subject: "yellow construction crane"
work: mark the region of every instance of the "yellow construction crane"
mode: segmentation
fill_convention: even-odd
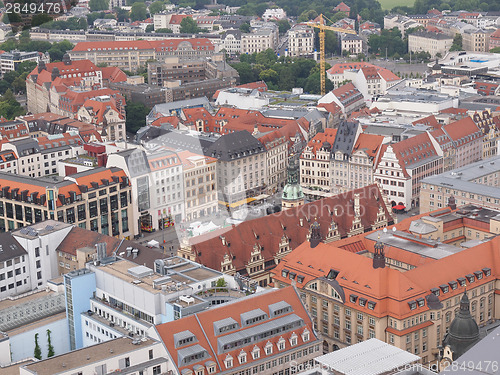
[[[319,14],[319,23],[311,22],[305,23],[309,26],[319,29],[320,53],[320,77],[321,91],[321,95],[325,95],[326,72],[325,71],[325,30],[330,30],[336,32],[350,34],[356,34],[356,30],[346,29],[336,27],[328,26],[324,24],[324,18],[332,23],[334,23],[322,14]]]

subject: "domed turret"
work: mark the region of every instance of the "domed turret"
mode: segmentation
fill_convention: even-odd
[[[460,303],[460,308],[458,312],[450,325],[448,334],[445,337],[443,341],[443,347],[448,347],[452,354],[452,360],[456,360],[458,358],[473,345],[479,340],[479,328],[476,322],[470,313],[470,302],[465,290]]]
[[[60,76],[60,72],[58,68],[56,67],[55,66],[52,70],[51,79],[53,81],[58,77]]]
[[[47,69],[45,62],[45,61],[40,59],[38,66],[38,73],[41,73],[42,71]]]
[[[68,53],[66,53],[63,55],[62,62],[66,65],[71,65],[71,59]]]
[[[297,206],[304,205],[304,194],[302,188],[299,183],[299,171],[298,164],[295,159],[291,159],[287,171],[287,182],[283,190],[282,197],[282,208],[285,209]]]

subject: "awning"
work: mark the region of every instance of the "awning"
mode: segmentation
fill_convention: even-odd
[[[230,209],[231,208],[234,208],[251,202],[255,200],[255,198],[251,197],[250,198],[246,198],[242,200],[229,204]]]
[[[405,206],[401,204],[391,207],[396,210],[404,210],[405,208]]]

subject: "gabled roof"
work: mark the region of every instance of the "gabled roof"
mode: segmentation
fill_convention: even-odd
[[[353,151],[361,150],[365,151],[368,156],[372,158],[375,158],[380,150],[385,137],[383,136],[361,133],[358,138],[354,146]]]
[[[329,151],[334,144],[337,131],[337,129],[326,128],[323,132],[317,133],[308,143],[306,147],[303,152],[308,151],[312,152],[313,155],[316,156],[317,151],[322,148],[324,143],[327,142],[329,143]]]
[[[192,251],[196,261],[216,270],[220,270],[223,259],[226,254],[232,259],[233,264],[237,271],[246,272],[246,265],[251,259],[251,253],[256,245],[260,247],[262,256],[266,261],[273,259],[279,250],[279,244],[284,239],[289,240],[289,246],[293,249],[305,241],[311,225],[316,219],[320,226],[321,237],[326,238],[330,225],[334,222],[341,236],[345,237],[350,230],[354,219],[354,194],[360,194],[360,205],[365,208],[361,213],[361,223],[366,228],[371,228],[376,219],[378,210],[383,198],[377,185],[370,185],[346,193],[312,202],[299,207],[291,208],[285,211],[246,221],[229,229],[225,228],[200,236],[190,239]],[[383,205],[385,216],[392,221],[391,215]],[[332,216],[336,208],[339,216]],[[221,237],[225,237],[225,245],[222,241]]]
[[[117,113],[119,118],[123,119],[123,117],[117,109],[114,103],[114,99],[110,97],[110,101],[99,101],[91,99],[86,100],[83,106],[87,111],[92,118],[92,123],[97,124],[103,124],[103,121],[108,112],[113,111]]]
[[[412,122],[413,125],[421,124],[429,126],[436,129],[441,127],[441,123],[440,125],[434,115],[429,115],[431,116],[428,116]]]
[[[387,267],[375,269],[371,258],[355,253],[367,249],[372,253],[375,241],[366,239],[367,233],[326,244],[321,243],[313,249],[306,241],[283,258],[273,272],[273,279],[279,282],[292,283],[285,275],[291,272],[305,277],[303,283],[296,285],[300,288],[304,288],[310,282],[317,279],[328,281],[326,277],[330,271],[329,265],[339,273],[331,283],[338,283],[343,290],[345,297],[344,305],[359,310],[360,306],[349,298],[351,294],[376,302],[375,308],[371,310],[367,309],[367,313],[380,317],[389,315],[401,319],[415,314],[407,303],[431,294],[431,289],[486,268],[491,269],[491,275],[475,281],[476,287],[483,283],[489,283],[497,277],[500,270],[500,259],[496,255],[496,250],[500,244],[500,237],[495,237],[491,240],[439,259],[424,258],[418,254],[387,246],[384,250],[386,256],[415,266],[417,267],[404,272]],[[399,230],[405,230],[415,219],[429,214],[425,213],[418,216],[406,219],[395,225]],[[465,288],[459,285],[456,290],[449,290],[445,298],[463,294]],[[419,310],[423,312],[430,310],[426,304]]]
[[[248,296],[241,300],[218,307],[214,307],[196,314],[156,326],[159,335],[179,371],[189,369],[194,372],[197,366],[207,366],[207,362],[212,362],[216,373],[227,371],[223,361],[230,355],[233,359],[232,373],[240,366],[238,358],[242,350],[246,355],[245,368],[252,363],[260,363],[266,355],[264,348],[269,342],[274,345],[273,356],[277,350],[276,344],[280,339],[285,341],[285,350],[291,349],[289,340],[294,333],[297,337],[297,345],[293,347],[300,349],[303,343],[301,335],[305,330],[310,331],[310,338],[307,343],[317,340],[313,329],[312,322],[293,286]],[[283,324],[284,320],[302,321],[298,327],[290,331],[257,340],[242,346],[238,345],[235,349],[222,350],[223,344],[235,339],[235,336],[246,337],[254,336],[259,327],[276,326]],[[242,321],[245,315],[258,309],[266,313],[267,319],[262,320],[242,326]],[[270,307],[275,304],[290,306],[290,310],[277,316],[271,316]],[[216,322],[225,323],[237,323],[236,327],[222,333],[216,332]],[[182,361],[186,355],[205,352],[203,358],[191,361],[187,364]],[[192,336],[196,338],[189,343],[179,345],[179,339]],[[260,351],[260,357],[254,360],[251,352],[257,347]]]
[[[344,2],[340,2],[333,10],[335,12],[339,11],[348,12],[350,11],[350,7],[346,4]]]
[[[470,117],[465,117],[465,118],[449,124],[443,126],[442,128],[453,141],[458,146],[469,143],[475,140],[481,136],[481,131],[478,127]]]
[[[439,155],[432,142],[429,134],[425,132],[401,141],[390,145],[392,148],[406,177],[408,175],[406,169],[407,168],[426,159],[434,158]],[[387,148],[388,145],[383,145]]]
[[[364,100],[362,95],[358,89],[356,88],[352,82],[343,85],[334,90],[332,90],[332,93],[336,96],[339,101],[345,105],[346,104],[355,98],[362,101]]]

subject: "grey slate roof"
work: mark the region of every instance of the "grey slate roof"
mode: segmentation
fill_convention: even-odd
[[[3,262],[27,254],[26,250],[17,242],[10,232],[6,232],[4,233],[0,233],[0,262]]]
[[[254,155],[266,152],[265,147],[254,137],[246,130],[239,131],[224,135],[217,140],[208,150],[208,155],[216,158],[222,161],[228,161],[235,160],[246,157],[250,155]]]
[[[340,123],[338,128],[334,143],[331,150],[332,154],[340,151],[344,154],[350,155],[352,151],[356,137],[356,130],[359,125],[355,123],[351,122],[344,121]]]

